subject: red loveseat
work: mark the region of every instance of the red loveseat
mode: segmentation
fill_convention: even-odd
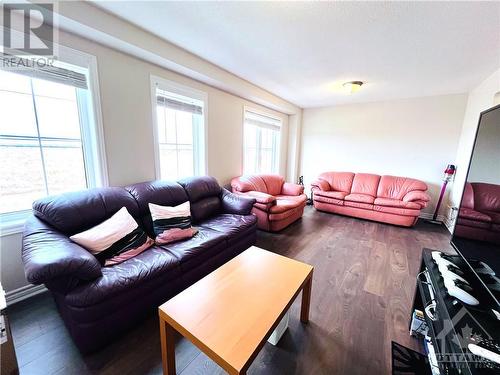
[[[317,181],[312,183],[313,199],[314,207],[319,210],[408,227],[412,226],[417,222],[421,209],[425,208],[430,198],[426,191],[428,186],[423,182],[412,178],[389,176],[381,176],[373,174],[344,172],[325,172],[320,175]]]
[[[476,182],[466,183],[454,233],[456,236],[471,239],[496,243],[500,243],[500,185]]]
[[[285,182],[281,176],[277,175],[250,175],[233,178],[231,182],[231,186],[233,194],[240,194],[256,199],[252,212],[257,218],[257,225],[259,229],[272,232],[280,231],[300,218],[303,213],[307,198],[303,192],[305,188],[301,185]]]

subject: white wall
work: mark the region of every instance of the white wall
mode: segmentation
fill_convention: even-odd
[[[367,103],[303,110],[301,172],[307,184],[316,178],[319,173],[326,171],[349,171],[412,177],[428,183],[433,202],[423,211],[429,213],[433,212],[442,181],[443,172],[447,164],[452,163],[455,159],[467,98],[467,94],[460,94],[371,103]]]
[[[451,196],[451,204],[455,206],[459,206],[463,188],[466,177],[479,119],[480,112],[489,108],[495,104],[495,97],[500,90],[500,68],[481,83],[474,89],[469,94],[458,147],[456,153],[455,162],[457,166],[457,171]]]
[[[208,122],[207,126],[208,136],[208,173],[218,179],[221,184],[225,184],[233,177],[241,174],[243,138],[243,109],[245,105],[262,108],[256,104],[146,62],[119,52],[68,34],[62,34],[60,39],[73,47],[97,56],[107,159],[108,163],[109,179],[111,185],[122,185],[135,182],[154,179],[154,161],[150,85],[150,74],[186,85],[208,93]],[[266,109],[283,120],[282,153],[280,173],[286,174],[286,159],[288,132],[288,115]]]
[[[59,44],[94,55],[97,59],[107,164],[110,185],[119,186],[142,181],[155,179],[153,136],[150,90],[150,74],[190,86],[208,93],[208,146],[208,174],[216,177],[221,184],[227,184],[233,176],[241,175],[243,155],[243,109],[245,105],[255,108],[261,108],[283,119],[283,128],[281,140],[281,154],[280,173],[285,176],[287,172],[288,136],[288,115],[266,108],[237,96],[220,90],[147,62],[72,34],[60,32]],[[1,282],[5,290],[9,292],[27,285],[21,260],[21,235],[17,233],[0,237]],[[300,113],[300,109],[289,103],[290,107]],[[266,101],[270,99],[267,92]],[[295,118],[292,123],[297,126]],[[276,97],[277,102],[283,101]]]

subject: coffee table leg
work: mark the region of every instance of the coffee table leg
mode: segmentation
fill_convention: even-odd
[[[159,321],[160,325],[161,346],[162,358],[162,366],[164,375],[176,375],[175,354],[174,329],[166,322],[160,317]]]
[[[311,298],[312,280],[312,272],[309,278],[306,282],[303,288],[302,292],[301,313],[300,318],[301,322],[306,323],[308,323],[309,319],[310,302]]]

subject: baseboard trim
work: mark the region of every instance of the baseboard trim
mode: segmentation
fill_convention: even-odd
[[[9,306],[26,299],[41,293],[42,293],[48,290],[44,285],[32,285],[30,284],[6,293],[6,298],[7,306]]]
[[[436,219],[438,221],[442,222],[449,232],[451,233],[453,229],[453,222],[451,222],[447,216],[443,215],[438,215]],[[433,216],[433,214],[429,213],[421,213],[419,216],[419,218],[421,218],[425,220],[432,220]]]
[[[421,212],[419,216],[419,217],[423,219],[430,220],[433,218],[433,214],[431,213]],[[443,215],[437,215],[437,216],[436,220],[439,221],[444,222],[445,218]]]

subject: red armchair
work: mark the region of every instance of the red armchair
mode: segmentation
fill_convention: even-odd
[[[305,187],[297,184],[287,183],[280,175],[250,175],[233,178],[231,182],[232,193],[248,196],[256,199],[252,212],[257,218],[257,224],[259,229],[272,232],[276,232],[283,229],[300,218],[303,213],[307,198],[303,192]]]

